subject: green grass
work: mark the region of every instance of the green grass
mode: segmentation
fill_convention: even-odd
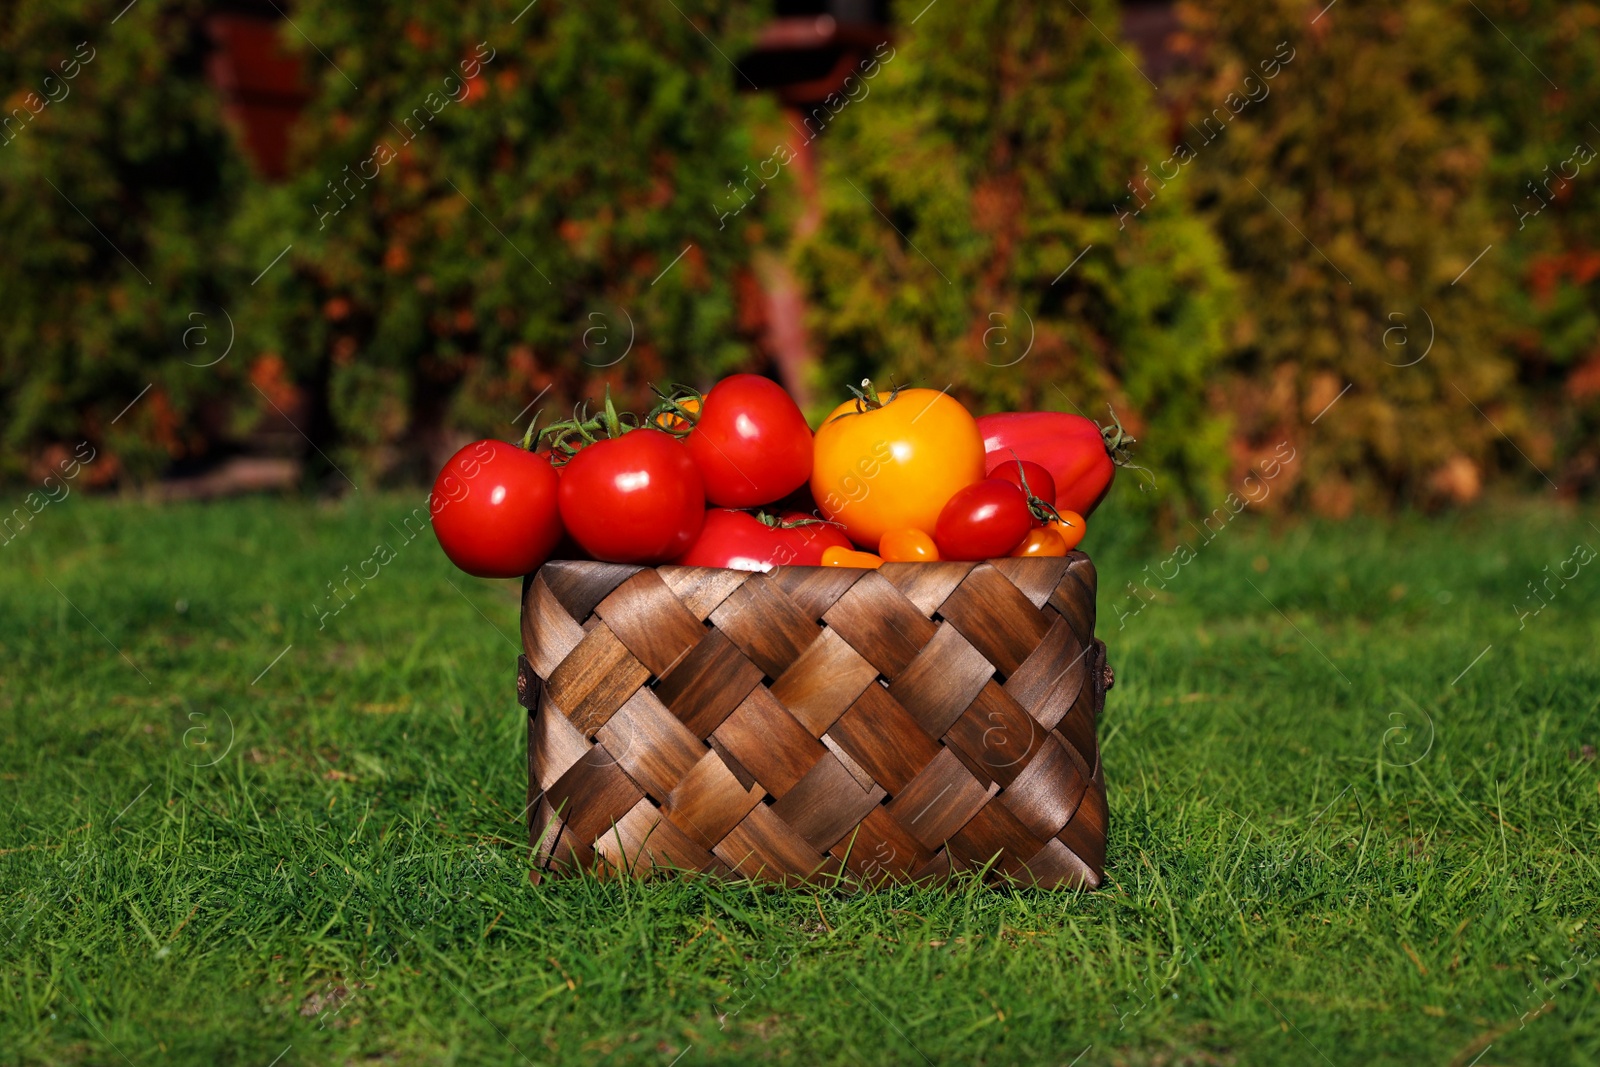
[[[1581,751],[1600,742],[1600,567],[1590,564],[1519,632],[1513,604],[1580,542],[1600,546],[1597,516],[1521,504],[1442,519],[1268,527],[1242,519],[1200,550],[1158,600],[1117,629],[1118,588],[1173,547],[1100,520],[1089,544],[1101,567],[1101,629],[1118,677],[1101,725],[1113,820],[1107,887],[1083,894],[983,889],[794,892],[708,882],[528,884],[522,829],[524,715],[513,702],[517,588],[457,576],[427,538],[406,545],[392,526],[413,501],[365,496],[340,505],[265,500],[162,509],[73,498],[48,508],[0,557],[0,1057],[6,1063],[502,1063],[729,1063],[1436,1064],[1590,1065],[1600,1060],[1600,766]],[[384,540],[398,557],[322,630],[313,606]]]

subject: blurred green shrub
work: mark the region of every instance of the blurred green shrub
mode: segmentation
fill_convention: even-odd
[[[1218,500],[1220,477],[1287,439],[1304,446],[1279,499],[1337,514],[1361,507],[1471,497],[1492,473],[1542,487],[1536,466],[1568,491],[1600,485],[1600,163],[1574,164],[1577,146],[1600,144],[1600,1],[1422,0],[1405,5],[1345,0],[1318,15],[1295,0],[1249,5],[1183,4],[1188,70],[1155,94],[1131,45],[1116,43],[1114,2],[899,5],[899,36],[820,111],[786,120],[766,97],[739,93],[732,65],[770,10],[718,0],[360,5],[301,0],[281,39],[302,57],[316,93],[297,131],[293,177],[270,186],[247,171],[206,79],[203,0],[144,0],[116,16],[86,0],[21,0],[0,8],[0,224],[8,253],[0,259],[0,478],[22,475],[52,447],[96,443],[85,483],[147,479],[269,425],[285,435],[284,412],[356,479],[421,479],[462,434],[516,435],[534,401],[553,411],[609,386],[638,404],[646,381],[700,381],[757,362],[754,265],[764,246],[784,247],[811,304],[818,395],[834,400],[863,376],[949,388],[982,407],[1053,407],[1103,418],[1109,402],[1140,436],[1157,487],[1140,501]],[[771,146],[820,130],[821,228],[795,231],[801,200],[787,187],[747,195],[796,171]]]
[[[0,478],[23,476],[41,444],[91,438],[103,448],[84,474],[85,484],[102,484],[120,474],[150,478],[174,461],[205,453],[221,399],[237,389],[233,366],[203,367],[225,345],[226,327],[216,314],[224,280],[212,270],[215,246],[246,176],[227,142],[214,95],[204,81],[200,0],[148,0],[112,24],[105,4],[78,0],[21,0],[0,9],[0,83],[6,93],[0,133],[0,233],[5,234],[0,279],[6,314],[0,317]],[[137,404],[117,416],[150,385]]]
[[[1472,60],[1474,42],[1492,28],[1471,26],[1472,9],[1442,0],[1420,0],[1400,6],[1368,0],[1345,0],[1316,17],[1300,0],[1268,0],[1253,5],[1185,4],[1197,70],[1179,90],[1175,136],[1190,138],[1201,153],[1182,179],[1227,246],[1229,264],[1245,281],[1222,404],[1232,413],[1245,443],[1303,442],[1299,487],[1288,499],[1339,516],[1355,508],[1475,496],[1482,472],[1517,458],[1476,404],[1519,442],[1528,428],[1516,407],[1515,371],[1505,351],[1508,322],[1495,305],[1511,282],[1505,257],[1479,254],[1503,240],[1505,229],[1488,193],[1491,142],[1480,116],[1489,102],[1487,86]],[[1228,121],[1221,133],[1190,125],[1196,115],[1228,116],[1227,99],[1285,47],[1292,53],[1265,98]]]
[[[843,399],[843,386],[868,374],[952,391],[984,407],[1077,409],[1104,422],[1108,401],[1142,438],[1141,460],[1154,469],[1156,490],[1145,501],[1214,495],[1225,462],[1226,418],[1207,400],[1206,383],[1223,355],[1231,292],[1219,245],[1179,196],[1159,196],[1137,220],[1120,220],[1110,209],[1128,195],[1127,182],[1168,155],[1150,84],[1086,19],[1115,34],[1119,11],[1111,2],[1069,4],[983,1],[929,6],[846,102],[836,102],[817,121],[832,118],[821,147],[825,215],[817,234],[800,239],[793,256],[813,303],[811,330],[823,357],[824,394]],[[896,17],[905,26],[924,4],[899,4]]]
[[[361,468],[378,475],[430,478],[456,434],[517,435],[512,421],[539,395],[553,410],[610,386],[629,401],[642,401],[646,381],[705,380],[749,358],[750,346],[736,319],[736,290],[750,255],[750,227],[720,226],[714,204],[753,157],[747,129],[759,100],[738,95],[728,59],[763,15],[758,7],[714,0],[544,1],[530,7],[426,1],[384,6],[306,0],[295,7],[294,20],[325,57],[292,36],[316,82],[315,102],[301,121],[295,176],[285,184],[254,189],[232,227],[233,241],[261,266],[292,243],[286,259],[247,294],[243,305],[266,370],[306,385],[315,408],[307,418]]]
[[[1581,0],[1478,0],[1478,9],[1463,13],[1483,31],[1474,35],[1472,57],[1492,91],[1483,94],[1479,115],[1488,128],[1493,148],[1490,195],[1501,230],[1510,283],[1502,290],[1501,311],[1510,320],[1523,406],[1507,416],[1525,426],[1526,455],[1566,492],[1593,491],[1600,486],[1600,2]]]

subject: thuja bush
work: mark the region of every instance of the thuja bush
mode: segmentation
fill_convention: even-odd
[[[105,484],[123,474],[146,477],[178,461],[204,456],[213,439],[206,426],[222,416],[222,400],[239,386],[234,364],[206,365],[225,347],[228,330],[217,312],[224,279],[214,270],[214,253],[243,168],[231,151],[204,70],[199,0],[146,0],[113,21],[106,5],[82,0],[23,0],[0,8],[0,85],[7,87],[0,124],[0,287],[7,312],[0,319],[0,478],[32,477],[51,467],[50,457],[91,439],[96,457],[81,474],[85,484]]]
[[[1472,8],[1431,0],[1399,5],[1345,0],[1320,15],[1296,0],[1246,5],[1188,5],[1190,40],[1197,42],[1198,73],[1179,90],[1175,136],[1197,149],[1181,177],[1227,246],[1229,264],[1241,279],[1242,306],[1222,397],[1246,445],[1288,438],[1300,444],[1296,488],[1279,498],[1335,514],[1401,502],[1470,499],[1490,472],[1527,472],[1515,449],[1530,433],[1506,350],[1508,322],[1497,304],[1513,281],[1506,258],[1484,250],[1503,239],[1505,214],[1488,196],[1492,138],[1478,115],[1489,89],[1474,61],[1474,46],[1492,27],[1471,25]],[[1282,65],[1266,96],[1242,108],[1230,94],[1252,95],[1270,59]]]
[[[1111,3],[982,2],[928,7],[914,3],[896,8],[905,31],[849,91],[806,120],[827,127],[819,141],[825,214],[817,233],[800,238],[792,254],[813,302],[812,333],[834,392],[862,376],[944,388],[980,406],[1079,410],[1105,422],[1109,403],[1143,441],[1145,502],[1212,495],[1226,464],[1226,420],[1207,399],[1205,383],[1223,355],[1230,288],[1220,247],[1179,195],[1158,197],[1136,218],[1120,218],[1113,208],[1128,196],[1128,182],[1168,154],[1154,93],[1141,74],[1094,26],[1116,32],[1117,6]]]
[[[610,386],[623,401],[641,401],[646,381],[703,381],[751,357],[750,337],[740,328],[738,293],[762,217],[757,205],[734,226],[720,224],[715,204],[754,159],[745,130],[759,101],[738,95],[730,61],[761,16],[760,6],[686,0],[675,5],[633,0],[523,5],[446,2],[370,5],[308,0],[295,6],[294,21],[322,54],[290,35],[315,80],[316,98],[300,125],[292,180],[254,193],[232,229],[237,243],[262,266],[287,247],[287,255],[247,295],[258,376],[305,398],[311,433],[373,474],[431,475],[454,431],[511,436],[531,419],[530,402],[558,409]]]
[[[1502,238],[1495,251],[1504,255],[1513,284],[1504,290],[1503,311],[1513,324],[1512,347],[1527,414],[1524,438],[1529,460],[1544,470],[1563,492],[1594,491],[1600,484],[1600,3],[1545,0],[1480,0],[1480,10],[1463,13],[1475,27],[1473,57],[1494,92],[1483,94],[1477,114],[1488,127],[1494,151],[1490,169],[1492,206]]]

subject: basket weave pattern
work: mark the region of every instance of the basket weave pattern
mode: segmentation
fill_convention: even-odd
[[[689,869],[796,884],[840,877],[864,882],[941,880],[960,870],[987,866],[990,877],[1051,886],[1098,886],[1103,870],[1108,811],[1094,727],[1112,677],[1093,633],[1096,577],[1088,556],[1076,551],[1063,558],[1007,559],[980,563],[886,564],[878,570],[786,566],[768,574],[716,569],[552,561],[525,581],[519,695],[529,717],[529,830],[537,851],[537,871]]]

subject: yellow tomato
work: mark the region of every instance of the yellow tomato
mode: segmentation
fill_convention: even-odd
[[[1086,523],[1083,517],[1076,512],[1058,509],[1059,521],[1051,521],[1047,526],[1060,535],[1068,552],[1074,549],[1082,540],[1086,533]]]
[[[877,406],[854,399],[834,409],[815,434],[811,489],[824,517],[841,524],[855,544],[875,548],[890,530],[933,530],[943,507],[957,491],[983,479],[986,471],[983,438],[973,417],[960,402],[937,390],[916,388],[901,390]]]
[[[879,554],[884,562],[932,562],[940,559],[936,544],[931,536],[919,530],[893,530],[883,535],[879,545]]]
[[[1067,551],[1064,541],[1058,531],[1049,526],[1033,528],[1020,544],[1008,554],[1013,557],[1054,557],[1064,556]]]
[[[823,566],[876,569],[884,562],[880,557],[868,552],[856,551],[839,546],[831,546],[823,550],[821,561]]]

